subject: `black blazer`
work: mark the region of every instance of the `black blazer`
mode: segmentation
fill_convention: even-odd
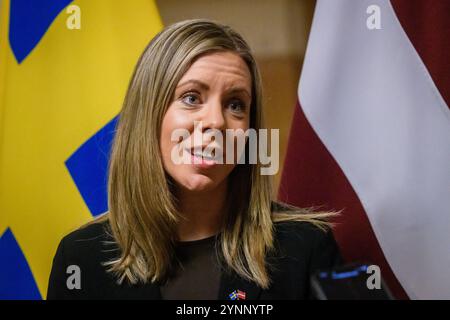
[[[229,294],[236,289],[246,292],[246,300],[267,299],[303,299],[310,298],[310,274],[318,269],[331,267],[341,262],[339,252],[331,231],[325,232],[307,222],[283,222],[275,224],[275,252],[266,258],[273,267],[270,272],[272,283],[268,289],[264,290],[255,284],[241,278],[232,272],[222,272],[218,300],[229,300]],[[132,285],[125,282],[119,286],[112,274],[106,271],[106,267],[102,266],[102,262],[108,261],[117,255],[118,249],[104,244],[104,240],[111,240],[110,234],[106,232],[107,223],[97,223],[71,233],[63,238],[59,245],[54,259],[48,287],[47,299],[161,299],[161,293],[158,285],[153,283]],[[67,278],[72,274],[66,274],[68,265],[76,265],[80,267],[81,273],[81,289],[68,289],[66,284]]]

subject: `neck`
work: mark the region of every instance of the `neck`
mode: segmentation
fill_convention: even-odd
[[[225,214],[227,190],[227,181],[225,181],[214,189],[206,192],[194,192],[183,190],[178,190],[177,195],[179,203],[179,210],[181,214],[185,219],[181,219],[178,226],[178,235],[180,241],[194,241],[212,236],[220,232]]]

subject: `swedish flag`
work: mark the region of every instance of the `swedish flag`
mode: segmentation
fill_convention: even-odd
[[[135,63],[146,45],[162,26],[156,6],[151,0],[118,1],[98,0],[2,0],[0,10],[0,299],[40,299],[46,295],[48,278],[54,253],[62,236],[101,213],[107,210],[106,185],[107,160],[115,123]]]

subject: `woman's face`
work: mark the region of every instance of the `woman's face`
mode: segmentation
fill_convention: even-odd
[[[177,187],[189,191],[206,191],[211,190],[224,182],[235,166],[236,161],[230,164],[225,162],[227,141],[225,133],[225,129],[241,129],[245,131],[249,128],[250,114],[252,81],[250,72],[244,60],[234,52],[216,52],[204,55],[197,59],[183,76],[177,85],[173,99],[163,119],[162,124],[160,143],[164,168],[176,183]],[[223,136],[223,163],[216,163],[198,153],[200,146],[211,145],[212,141],[209,129],[215,129],[221,132]],[[172,141],[172,133],[178,129],[182,129],[189,136],[184,138],[185,153],[184,158],[188,157],[191,163],[177,163],[172,160],[174,147],[175,149],[180,141]]]

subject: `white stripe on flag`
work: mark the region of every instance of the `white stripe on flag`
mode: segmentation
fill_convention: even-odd
[[[450,112],[424,65],[401,26],[389,1],[366,0],[358,1],[351,0],[329,1],[318,0],[299,87],[299,100],[306,116],[315,131],[342,169],[361,201],[367,214],[384,254],[396,276],[410,297],[418,299],[450,299]],[[381,30],[370,30],[366,27],[367,7],[374,4],[381,8]]]

